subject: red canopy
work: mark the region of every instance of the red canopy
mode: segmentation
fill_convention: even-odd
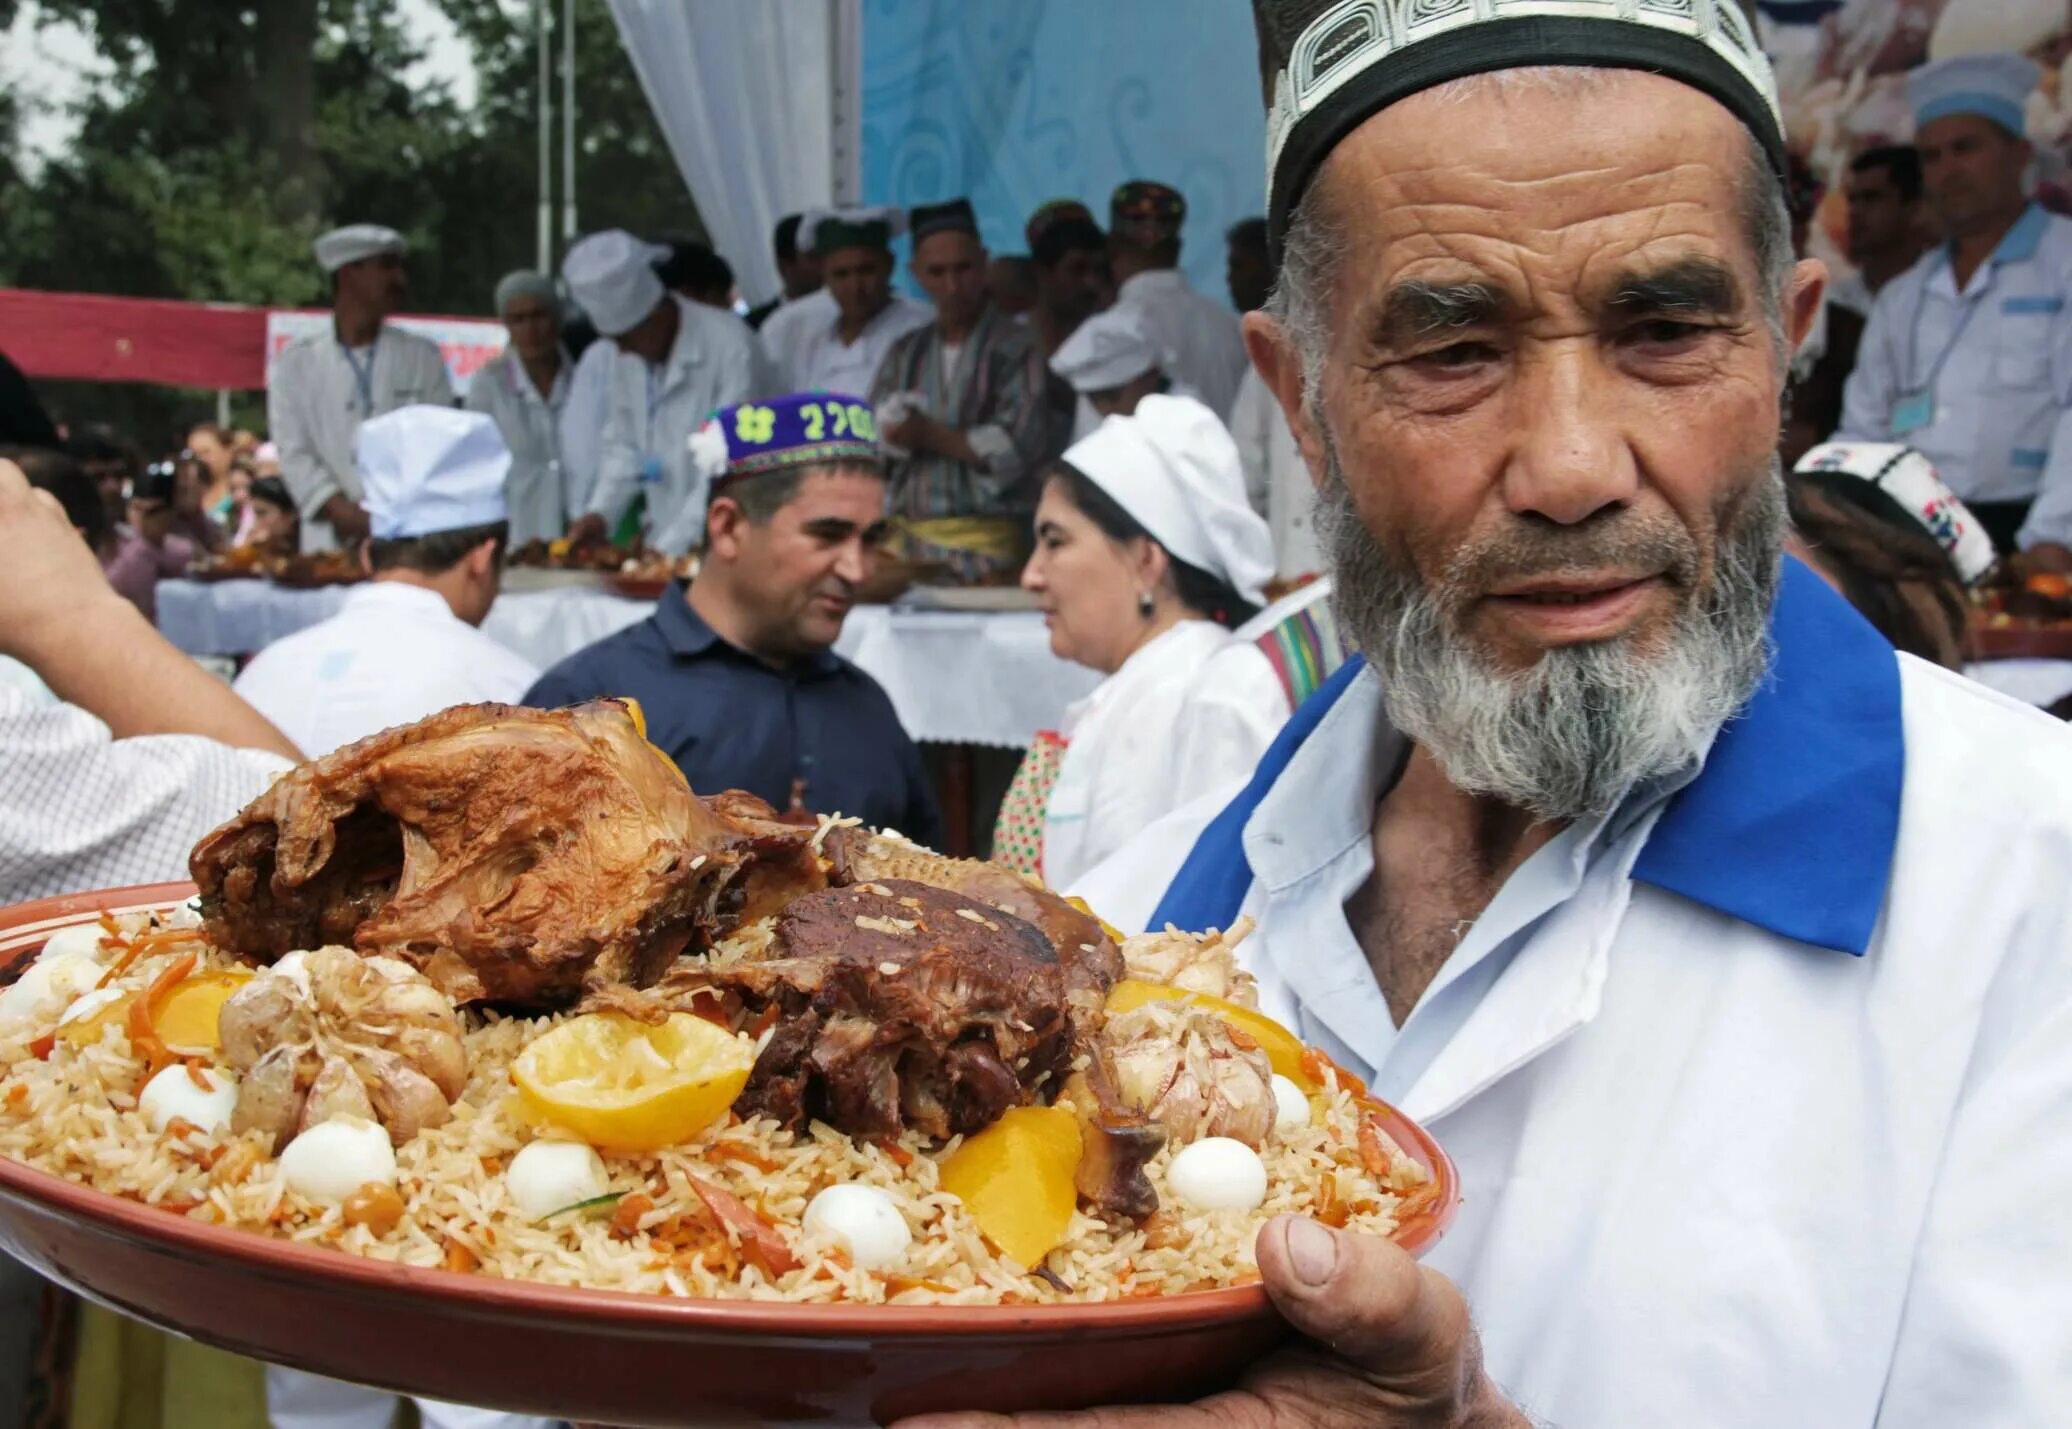
[[[259,389],[265,385],[266,308],[0,288],[0,348],[30,377],[116,382],[141,382],[214,389]]]

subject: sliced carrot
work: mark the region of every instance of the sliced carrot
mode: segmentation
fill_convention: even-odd
[[[953,1287],[933,1280],[896,1274],[881,1275],[888,1297],[914,1290],[925,1290],[933,1293],[944,1294],[954,1293]]]
[[[19,1082],[15,1082],[9,1086],[5,1095],[5,1103],[11,1109],[17,1110],[26,1105],[29,1099],[29,1090],[26,1084]]]
[[[131,1005],[128,1014],[128,1033],[133,1051],[147,1061],[147,1079],[175,1060],[158,1035],[155,1027],[158,1010],[168,993],[190,974],[199,963],[199,953],[189,952],[173,962],[157,976]]]
[[[719,1140],[708,1147],[708,1155],[716,1159],[739,1162],[764,1172],[771,1172],[779,1169],[782,1163],[748,1146]]]
[[[479,1260],[467,1246],[455,1239],[448,1238],[445,1243],[445,1253],[442,1267],[449,1271],[465,1273],[475,1270],[479,1264]]]
[[[732,1193],[696,1177],[689,1177],[692,1187],[716,1219],[734,1237],[738,1237],[743,1256],[772,1280],[797,1268],[800,1263],[773,1226]]]
[[[208,1064],[206,1059],[195,1057],[181,1058],[191,1082],[203,1092],[211,1092],[215,1089],[206,1074]]]
[[[621,1197],[610,1220],[610,1232],[616,1238],[629,1239],[638,1231],[640,1219],[655,1207],[652,1199],[644,1193],[634,1192]]]
[[[1306,1047],[1301,1060],[1302,1070],[1320,1086],[1331,1085],[1334,1078],[1337,1088],[1350,1091],[1355,1098],[1364,1098],[1368,1094],[1365,1082],[1339,1065],[1326,1053],[1316,1047]]]
[[[872,1139],[872,1143],[897,1165],[903,1169],[911,1166],[914,1158],[910,1151],[893,1138],[881,1136]]]
[[[56,1039],[55,1032],[44,1034],[33,1040],[29,1045],[30,1052],[40,1060],[48,1060],[54,1049]]]

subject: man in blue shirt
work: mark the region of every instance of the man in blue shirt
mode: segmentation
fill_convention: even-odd
[[[548,671],[526,695],[525,704],[547,709],[603,696],[631,696],[643,706],[651,741],[674,759],[694,789],[707,795],[734,787],[752,792],[778,808],[840,813],[939,847],[943,826],[916,749],[877,682],[831,650],[884,533],[886,493],[871,408],[858,398],[818,392],[723,408],[691,439],[692,461],[704,465],[711,491],[702,564],[693,580],[673,582],[651,618],[579,651]]]

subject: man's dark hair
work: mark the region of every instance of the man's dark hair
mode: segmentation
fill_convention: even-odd
[[[113,532],[97,488],[76,458],[66,452],[46,448],[0,447],[0,458],[11,461],[21,468],[31,488],[47,491],[58,500],[70,523],[82,532],[89,546],[98,552]]]
[[[1231,225],[1226,232],[1226,242],[1228,246],[1254,250],[1264,255],[1269,248],[1267,222],[1263,216],[1255,216],[1241,219]]]
[[[665,287],[680,292],[725,294],[733,288],[734,274],[730,265],[707,244],[692,239],[669,242],[669,255],[654,266]]]
[[[1178,598],[1185,607],[1228,628],[1235,628],[1257,614],[1260,608],[1245,599],[1228,582],[1177,557],[1096,482],[1076,467],[1059,459],[1051,465],[1047,475],[1063,482],[1073,504],[1104,534],[1120,543],[1141,537],[1158,543],[1166,552]]]
[[[1068,253],[1080,251],[1106,252],[1107,238],[1097,224],[1087,219],[1069,217],[1055,220],[1039,235],[1030,255],[1031,262],[1044,269],[1054,268]]]
[[[847,460],[786,467],[763,473],[729,479],[713,487],[707,503],[723,498],[733,501],[752,525],[765,525],[784,507],[794,500],[805,477],[814,474],[858,474],[883,479],[884,471],[874,463]]]
[[[368,546],[369,566],[377,573],[393,569],[404,569],[428,575],[442,574],[458,564],[467,554],[486,541],[495,540],[499,558],[508,545],[508,522],[497,522],[430,533],[419,537],[392,539],[370,539]]]
[[[283,480],[276,476],[254,477],[250,487],[250,499],[268,504],[282,510],[299,516],[299,507]]]
[[[1887,145],[1866,150],[1851,162],[1851,173],[1862,173],[1874,169],[1882,169],[1904,201],[1911,203],[1920,199],[1923,190],[1921,165],[1917,149],[1904,145]]]
[[[774,251],[777,261],[781,264],[791,261],[797,257],[797,236],[804,214],[795,213],[786,215],[777,222],[774,231]]]
[[[103,423],[89,423],[76,427],[64,443],[63,452],[74,460],[82,463],[121,462],[130,476],[135,477],[142,463],[141,455],[135,447],[126,441],[110,425]]]

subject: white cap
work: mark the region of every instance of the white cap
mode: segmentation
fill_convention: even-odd
[[[1080,394],[1110,391],[1163,364],[1164,358],[1135,307],[1119,304],[1085,319],[1050,358],[1051,370]]]
[[[348,264],[384,254],[405,255],[408,245],[400,233],[385,226],[373,224],[354,224],[329,231],[314,240],[313,249],[318,263],[329,274]]]
[[[1973,114],[1987,119],[2018,138],[2026,136],[2026,103],[2037,88],[2043,72],[2035,62],[2015,53],[1963,55],[1922,66],[1907,76],[1907,96],[1917,130],[1937,119],[1954,114]]]
[[[1961,580],[1972,585],[1988,574],[1997,559],[1991,540],[1976,518],[1945,483],[1927,457],[1912,447],[1892,443],[1836,442],[1816,446],[1798,461],[1794,474],[1831,473],[1854,477],[1890,498],[1946,551]]]
[[[355,458],[375,539],[404,539],[507,520],[505,482],[511,463],[510,453],[492,417],[445,406],[413,405],[370,419],[358,427]]]
[[[569,249],[563,260],[562,277],[600,335],[613,338],[634,328],[648,316],[665,297],[665,289],[653,265],[669,255],[669,249],[642,241],[623,230],[611,229],[588,236]]]
[[[1270,530],[1247,502],[1238,452],[1231,436],[1211,409],[1191,397],[1155,394],[1142,399],[1133,416],[1112,416],[1065,452],[1062,460],[1098,485],[1174,557],[1222,579],[1247,601],[1260,604],[1275,567]]]

